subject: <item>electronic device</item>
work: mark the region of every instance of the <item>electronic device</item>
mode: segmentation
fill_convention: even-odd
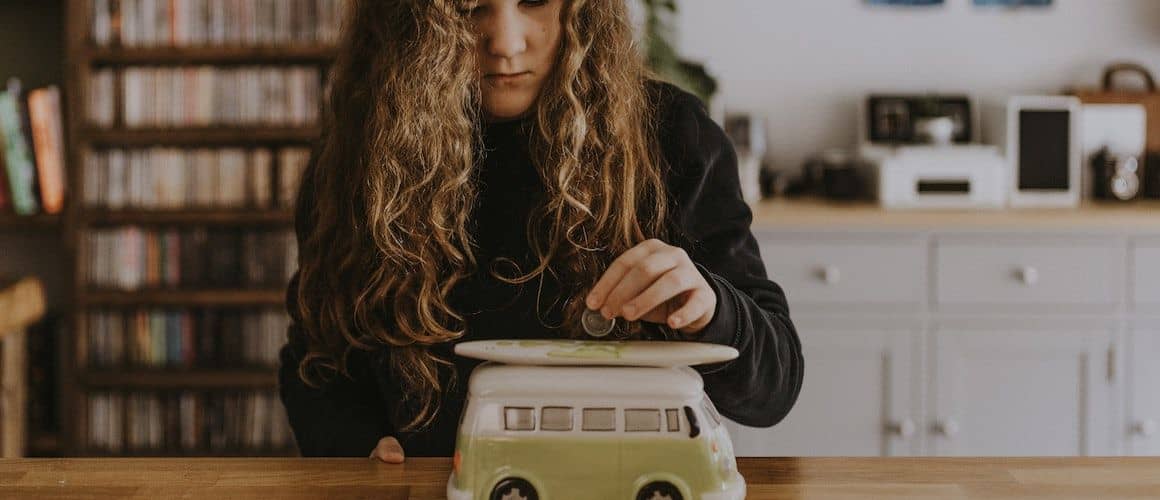
[[[954,146],[904,146],[885,152],[873,148],[864,150],[863,158],[876,181],[871,183],[881,206],[888,208],[957,208],[1002,208],[1006,203],[1007,169],[1006,159],[995,146],[977,145]]]
[[[1015,207],[1036,206],[1078,206],[1081,196],[1081,159],[1082,153],[1081,102],[1073,96],[1016,96],[1009,99],[1007,106],[1006,154],[1010,167],[1009,196],[1010,204]]]

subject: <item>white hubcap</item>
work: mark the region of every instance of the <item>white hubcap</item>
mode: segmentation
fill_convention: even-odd
[[[653,496],[648,500],[672,500],[672,499],[670,495],[662,495],[660,491],[654,491],[654,492]]]
[[[527,497],[522,495],[522,491],[518,488],[514,488],[506,494],[502,496],[502,500],[527,500]]]

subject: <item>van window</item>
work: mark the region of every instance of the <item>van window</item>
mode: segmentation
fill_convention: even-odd
[[[660,431],[660,412],[656,409],[624,409],[625,417],[625,431]]]
[[[543,407],[541,417],[541,430],[556,431],[571,431],[573,426],[572,415],[572,407]]]
[[[527,407],[505,407],[505,430],[528,431],[534,430],[535,426],[534,409]]]
[[[667,430],[670,432],[680,432],[680,422],[679,411],[676,409],[666,409],[665,411],[667,423]]]
[[[721,421],[721,416],[717,412],[711,401],[705,396],[702,401],[703,414],[704,413],[709,416],[713,423],[713,427],[720,425]]]
[[[582,415],[582,430],[587,431],[615,431],[615,410],[612,408],[584,408]]]

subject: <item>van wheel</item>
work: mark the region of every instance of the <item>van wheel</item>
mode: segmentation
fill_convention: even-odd
[[[648,484],[637,493],[637,500],[682,500],[683,498],[679,490],[673,484],[666,482],[654,482]]]
[[[518,478],[506,478],[498,483],[493,489],[489,500],[538,500],[538,495],[533,486],[525,480]]]

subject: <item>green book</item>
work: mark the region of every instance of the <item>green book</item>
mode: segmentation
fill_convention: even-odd
[[[6,91],[0,91],[0,136],[3,140],[4,153],[13,209],[19,215],[31,215],[37,213],[39,209],[37,200],[34,193],[34,185],[35,167],[29,149],[29,143],[22,129],[19,108],[20,91],[18,82],[11,80]]]

